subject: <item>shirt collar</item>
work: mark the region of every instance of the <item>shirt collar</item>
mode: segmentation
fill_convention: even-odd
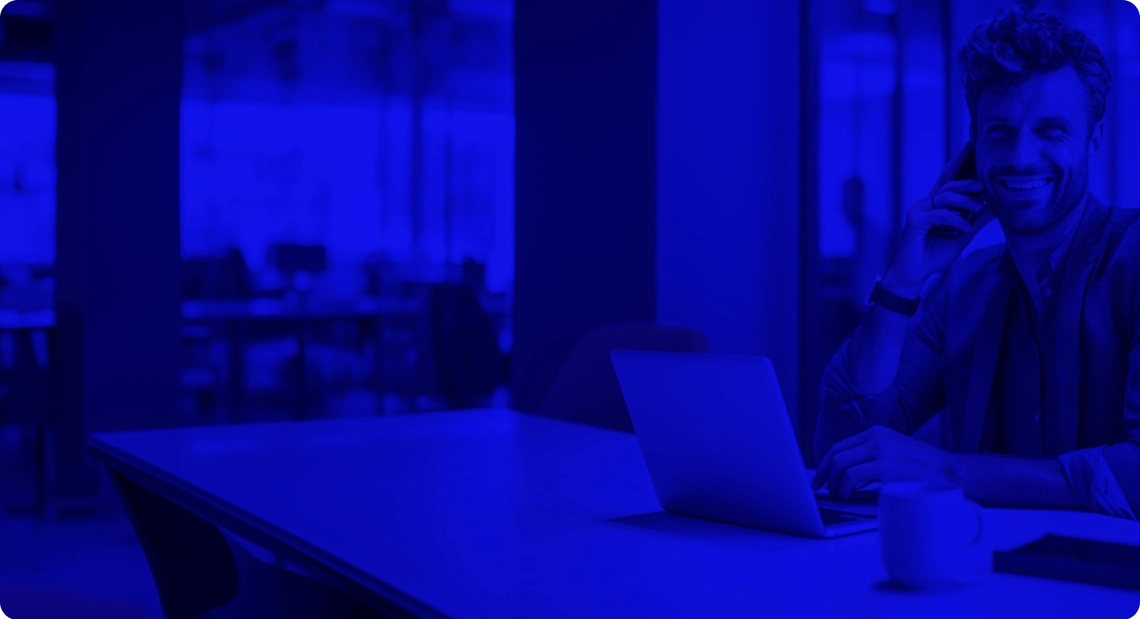
[[[1080,230],[1089,209],[1089,205],[1086,201],[1082,215],[1076,226],[1049,256],[1047,260],[1039,267],[1036,276],[1038,288],[1043,288],[1052,281],[1062,266],[1068,252]],[[1007,245],[1003,251],[998,267],[998,272],[1012,284],[1016,285],[1021,276],[1013,260]]]

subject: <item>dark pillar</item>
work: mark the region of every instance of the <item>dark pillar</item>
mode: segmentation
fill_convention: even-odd
[[[774,366],[792,420],[798,412],[798,336],[800,312],[801,123],[801,1],[709,0],[660,0],[658,215],[658,315],[661,321],[698,327],[708,335],[710,353],[769,356]]]
[[[54,36],[58,117],[57,139],[56,306],[58,323],[53,394],[57,476],[61,490],[93,489],[97,476],[87,457],[85,443],[88,432],[171,426],[178,414],[180,299],[179,175],[179,116],[183,63],[183,7],[179,0],[57,0]]]
[[[655,320],[656,314],[656,142],[657,0],[553,2],[542,0],[518,0],[515,17],[516,118],[516,262],[513,360],[513,406],[533,412],[571,348],[590,328],[615,322]]]

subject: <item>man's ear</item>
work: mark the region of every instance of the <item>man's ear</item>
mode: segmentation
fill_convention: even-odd
[[[1089,152],[1089,159],[1090,165],[1097,161],[1101,147],[1103,143],[1104,129],[1104,121],[1100,119],[1092,128],[1090,132],[1088,144]]]

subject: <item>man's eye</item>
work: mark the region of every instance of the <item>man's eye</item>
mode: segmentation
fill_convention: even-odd
[[[1011,132],[1009,127],[995,126],[987,130],[987,135],[998,137],[1007,135]]]
[[[1055,124],[1043,126],[1041,130],[1047,133],[1055,134],[1064,133],[1065,131],[1064,127]]]

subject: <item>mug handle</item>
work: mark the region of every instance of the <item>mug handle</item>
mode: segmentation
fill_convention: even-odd
[[[972,540],[968,542],[967,547],[972,547],[981,541],[984,531],[984,511],[982,507],[973,501],[967,501],[970,509],[974,514],[976,518],[976,532]]]

